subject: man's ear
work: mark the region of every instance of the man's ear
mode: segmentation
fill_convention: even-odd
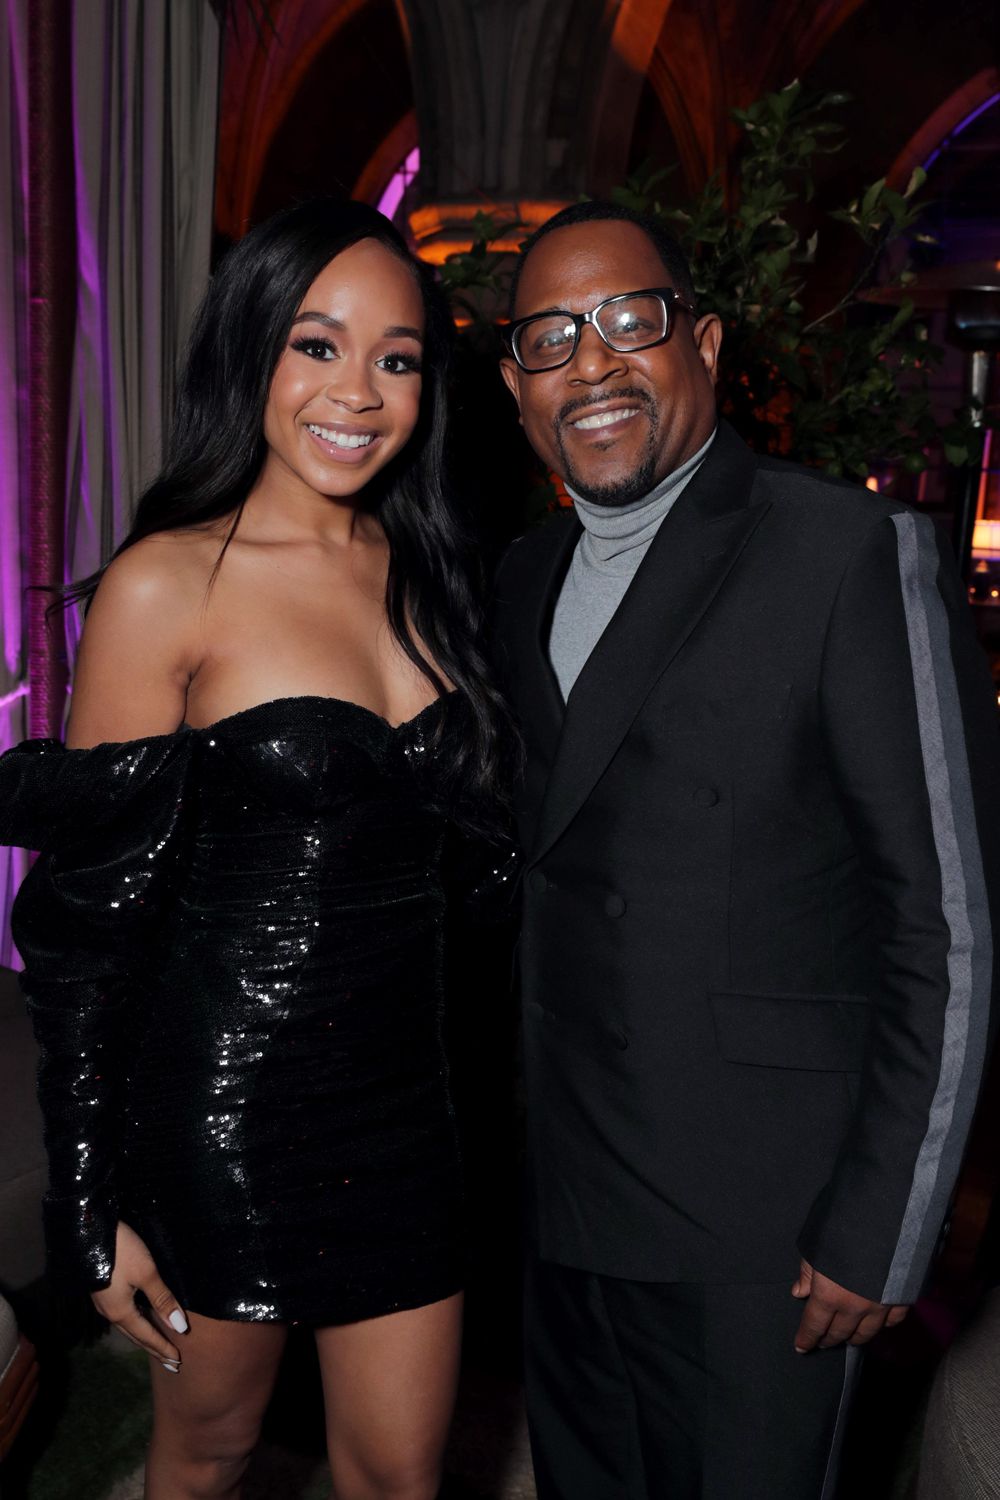
[[[520,369],[516,362],[513,358],[505,357],[500,359],[500,371],[505,384],[517,403],[519,411],[521,406],[520,397]]]
[[[700,358],[712,383],[716,381],[719,354],[723,335],[723,326],[717,314],[709,313],[698,319],[693,330],[696,347]]]

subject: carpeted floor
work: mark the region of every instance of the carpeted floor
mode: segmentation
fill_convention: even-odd
[[[61,1361],[47,1361],[46,1388],[3,1469],[0,1484],[3,1500],[142,1500],[142,1464],[151,1416],[144,1356],[114,1336],[73,1350]],[[440,1500],[535,1500],[521,1392],[516,1380],[496,1361],[492,1366],[473,1364],[464,1372]],[[318,1374],[311,1339],[292,1339],[245,1489],[244,1500],[329,1500],[329,1480],[323,1453],[323,1416]],[[907,1364],[874,1359],[867,1362],[842,1489],[845,1500],[913,1500],[924,1378],[905,1375]]]
[[[142,1458],[149,1430],[150,1412],[145,1357],[125,1342],[108,1339],[72,1351],[32,1420],[35,1430],[26,1429],[12,1465],[4,1467],[3,1500],[142,1500]],[[470,1369],[464,1373],[441,1500],[535,1500],[520,1391],[514,1380]],[[330,1482],[322,1453],[322,1410],[311,1350],[303,1343],[290,1351],[245,1489],[245,1500],[327,1500]]]
[[[143,1457],[151,1421],[145,1357],[117,1334],[85,1341],[98,1322],[52,1307],[40,1282],[17,1298],[20,1324],[38,1347],[43,1377],[41,1393],[0,1474],[1,1500],[141,1500]],[[536,1500],[520,1389],[517,1299],[495,1279],[492,1296],[472,1299],[466,1333],[466,1360],[440,1500]],[[846,1454],[842,1500],[913,1500],[923,1400],[944,1339],[936,1303],[926,1301],[898,1328],[879,1341],[866,1360]],[[308,1329],[293,1329],[243,1500],[329,1500],[329,1481],[324,1458],[323,1403],[314,1343]]]
[[[49,1387],[4,1468],[0,1487],[4,1500],[142,1500],[142,1463],[151,1417],[144,1355],[114,1336],[72,1351],[61,1368],[49,1369]],[[511,1376],[474,1365],[464,1372],[440,1500],[536,1500],[520,1388]],[[291,1343],[245,1489],[244,1500],[329,1500],[329,1478],[323,1455],[323,1417],[318,1372],[310,1340],[304,1337]],[[912,1420],[917,1391],[905,1392],[900,1370],[881,1369],[873,1360],[866,1372],[875,1384],[858,1406],[853,1457],[842,1491],[851,1500],[912,1500],[920,1422]],[[885,1426],[896,1429],[887,1462],[875,1461],[885,1442]],[[902,1402],[904,1409],[893,1419],[892,1401]]]
[[[4,1472],[4,1500],[77,1500],[104,1500],[115,1481],[131,1475],[142,1452],[148,1428],[148,1383],[144,1357],[134,1350],[118,1355],[102,1344],[72,1351],[64,1365],[43,1367],[44,1386]]]

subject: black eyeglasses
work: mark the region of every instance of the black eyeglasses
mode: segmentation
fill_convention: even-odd
[[[504,331],[504,339],[513,357],[525,372],[534,373],[556,369],[569,362],[575,354],[584,325],[591,324],[608,347],[617,352],[626,353],[650,348],[669,339],[673,328],[675,309],[682,309],[695,316],[695,308],[681,298],[672,287],[642,290],[618,295],[604,300],[588,312],[550,311],[515,320]]]

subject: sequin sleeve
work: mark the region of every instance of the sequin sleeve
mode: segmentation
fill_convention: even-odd
[[[115,1181],[124,1009],[134,998],[178,873],[190,800],[188,782],[195,736],[185,733],[79,751],[65,749],[57,741],[30,741],[0,757],[0,841],[40,850],[14,904],[11,930],[26,967],[21,980],[40,1050],[38,1083],[49,1162],[49,1187],[44,1206],[50,1270],[60,1288],[90,1292],[108,1284],[113,1266],[117,1205]]]

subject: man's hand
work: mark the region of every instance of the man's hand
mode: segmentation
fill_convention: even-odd
[[[799,1276],[792,1288],[793,1297],[807,1300],[795,1339],[795,1352],[806,1353],[817,1347],[827,1349],[846,1341],[853,1345],[863,1345],[885,1326],[894,1327],[904,1319],[908,1306],[882,1304],[857,1295],[816,1271],[802,1259]]]

